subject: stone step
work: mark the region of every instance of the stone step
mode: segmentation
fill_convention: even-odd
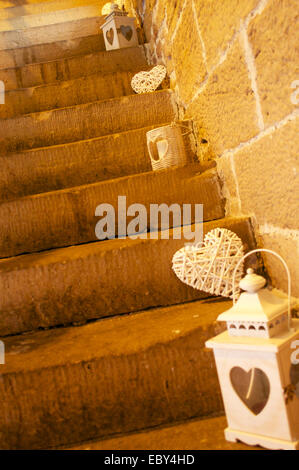
[[[90,36],[74,38],[67,40],[58,40],[55,42],[46,42],[43,44],[14,48],[11,44],[10,49],[4,50],[0,50],[0,69],[4,69],[18,67],[22,67],[26,65],[68,58],[105,50],[105,47],[103,35],[98,33]]]
[[[7,19],[14,18],[19,16],[32,15],[51,12],[58,10],[64,10],[68,8],[72,8],[82,6],[91,5],[97,3],[99,3],[98,0],[57,0],[53,1],[51,0],[47,0],[47,1],[39,3],[38,2],[30,4],[26,3],[22,6],[22,2],[18,2],[21,6],[13,6],[5,8],[1,8],[1,1],[0,4],[0,19]]]
[[[104,17],[95,16],[97,17],[85,18],[67,22],[34,27],[23,30],[5,31],[0,32],[0,50],[4,50],[39,45],[47,43],[55,43],[58,41],[72,40],[76,38],[80,38],[102,33],[100,27],[105,21]]]
[[[74,444],[81,441],[130,432],[223,411],[221,396],[212,351],[205,349],[205,341],[224,329],[215,322],[218,315],[231,306],[231,301],[213,302],[210,298],[209,302],[198,302],[167,308],[161,308],[92,323],[76,328],[62,328],[31,334],[2,338],[6,348],[5,365],[1,366],[0,397],[0,449],[39,449]]]
[[[126,196],[127,208],[133,204],[144,204],[148,215],[147,227],[142,228],[141,232],[147,229],[157,230],[161,228],[161,222],[157,227],[149,220],[150,204],[166,204],[170,206],[174,204],[204,204],[204,221],[218,219],[224,216],[224,210],[220,192],[220,186],[216,170],[210,170],[200,175],[198,163],[185,167],[140,174],[83,186],[31,196],[0,204],[0,259],[24,253],[30,253],[55,248],[80,244],[98,240],[95,231],[96,224],[101,219],[95,216],[96,207],[100,204],[111,204],[115,210],[115,216],[116,236],[118,232],[118,220],[120,216],[118,208],[118,196]],[[200,221],[194,219],[196,211],[192,211],[192,223]],[[133,218],[128,217],[128,224]]]
[[[151,171],[151,165],[146,142],[146,132],[156,126],[148,126],[148,127],[92,139],[66,144],[29,150],[16,154],[0,155],[0,202],[11,200],[30,195],[83,185],[125,176]]]
[[[14,90],[20,88],[27,88],[52,83],[59,81],[75,79],[84,76],[100,73],[106,74],[109,73],[133,70],[146,68],[147,65],[143,46],[121,49],[110,51],[101,51],[78,56],[64,58],[57,60],[28,65],[0,70],[0,78],[5,84],[5,91]]]
[[[173,94],[170,90],[163,90],[158,92],[139,95],[132,95],[124,97],[69,107],[38,113],[34,113],[1,121],[0,153],[17,152],[28,149],[84,140],[143,127],[154,124],[160,124],[173,121],[176,109]]]
[[[170,426],[165,426],[146,430],[136,433],[132,433],[111,438],[79,443],[77,445],[61,448],[58,450],[111,450],[115,451],[122,450],[176,450],[180,451],[193,450],[260,450],[260,447],[247,446],[246,444],[229,442],[225,440],[224,434],[224,430],[227,426],[227,419],[223,416],[194,419],[174,424]],[[112,453],[106,457],[112,457]],[[179,463],[184,464],[183,460]],[[178,455],[175,459],[178,460]],[[152,463],[156,461],[152,460]]]
[[[18,31],[27,30],[31,28],[40,27],[58,24],[62,27],[64,23],[88,18],[102,17],[101,10],[99,3],[100,2],[89,5],[73,7],[47,12],[41,10],[32,14],[22,15],[7,19],[0,17],[0,33],[3,31]]]
[[[25,196],[74,187],[136,174],[152,171],[146,140],[146,133],[156,126],[148,126],[148,127],[92,139],[72,143],[29,150],[19,153],[0,156],[0,202],[17,199]],[[189,164],[197,160],[192,150],[190,138],[187,134],[184,138]],[[214,162],[210,161],[202,164],[202,172],[214,166]],[[190,126],[189,121],[184,121],[183,125]]]
[[[3,336],[58,325],[63,325],[142,310],[151,307],[172,305],[207,297],[206,293],[198,291],[182,283],[171,270],[173,254],[185,244],[181,228],[170,231],[169,239],[162,239],[163,233],[158,233],[159,239],[118,239],[65,248],[0,260],[0,335]],[[203,223],[203,234],[217,227],[227,228],[240,235],[246,252],[256,247],[250,221],[246,218],[227,218]],[[192,226],[192,230],[201,228]]]
[[[7,119],[26,114],[52,110],[102,100],[130,95],[134,94],[131,84],[132,77],[141,69],[135,69],[135,71],[121,71],[107,74],[97,73],[88,76],[66,81],[62,81],[51,84],[5,92],[5,105],[0,107],[0,119]]]

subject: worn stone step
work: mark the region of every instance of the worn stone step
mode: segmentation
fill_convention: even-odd
[[[192,450],[260,450],[260,447],[247,446],[246,444],[229,442],[225,440],[224,434],[224,430],[227,426],[227,419],[223,416],[216,416],[218,417],[199,418],[186,421],[167,426],[144,430],[137,433],[131,433],[114,437],[107,439],[96,440],[78,444],[74,446],[59,448],[58,450],[111,450],[115,451],[120,450],[179,450],[177,451]],[[181,454],[179,464],[184,464],[183,456]],[[112,458],[112,453],[106,457]],[[156,461],[152,457],[152,464]],[[178,461],[178,455],[175,460]],[[140,456],[138,461],[140,463]]]
[[[78,56],[64,58],[57,60],[28,65],[0,70],[0,78],[5,84],[5,91],[14,90],[20,88],[25,88],[52,83],[59,81],[75,79],[84,76],[100,73],[104,74],[138,69],[140,70],[147,67],[143,45],[136,47],[119,49],[112,51],[101,51]]]
[[[0,156],[0,202],[17,199],[25,196],[68,188],[151,171],[152,169],[146,142],[146,132],[152,129],[154,125],[148,127],[92,139],[66,144],[29,150],[19,153]],[[192,150],[190,138],[187,134],[184,139],[189,164],[197,160]],[[210,161],[201,165],[203,171],[214,166],[214,162]],[[189,121],[184,121],[183,125],[190,126]]]
[[[19,31],[37,27],[50,26],[48,25],[60,24],[62,28],[64,23],[89,18],[102,17],[101,9],[99,2],[88,5],[82,5],[70,7],[63,9],[49,11],[47,12],[43,10],[37,11],[33,13],[25,15],[22,14],[8,19],[0,17],[0,33],[6,31]]]
[[[98,73],[75,79],[66,81],[61,81],[57,83],[5,92],[5,105],[0,107],[0,119],[7,119],[26,114],[51,110],[71,106],[130,95],[134,93],[131,84],[132,78],[138,70],[133,71],[120,71],[106,74]]]
[[[143,204],[150,215],[150,204],[166,204],[170,206],[174,204],[204,204],[204,221],[218,219],[224,216],[224,210],[219,181],[216,170],[211,170],[199,175],[200,165],[195,164],[185,167],[140,174],[83,186],[31,196],[0,204],[0,257],[4,258],[24,253],[37,252],[42,250],[85,243],[98,240],[95,231],[95,227],[100,218],[95,216],[96,207],[100,204],[109,204],[114,207],[116,220],[115,225],[118,234],[118,196],[126,196],[127,208],[133,204]],[[147,227],[140,230],[153,229],[159,229],[161,225],[152,227],[148,216]],[[192,224],[194,221],[195,211],[192,211]],[[128,222],[134,217],[128,217]]]
[[[27,149],[78,141],[148,126],[149,125],[170,122],[175,118],[176,109],[173,94],[169,89],[140,95],[132,95],[124,97],[69,107],[38,113],[34,113],[0,121],[1,136],[0,141],[0,152],[16,152]]]
[[[223,411],[223,407],[212,352],[205,348],[205,341],[224,329],[215,322],[218,315],[231,306],[231,301],[214,302],[210,299],[206,302],[198,302],[146,311],[133,315],[104,320],[76,328],[64,328],[13,337],[2,338],[6,347],[5,365],[1,366],[0,397],[0,449],[39,449],[74,444],[81,441],[140,430],[148,427],[172,423],[177,421]]]
[[[68,58],[105,50],[105,47],[103,35],[98,33],[90,36],[74,38],[67,40],[58,40],[55,42],[46,42],[43,44],[34,45],[26,47],[22,47],[14,48],[11,44],[10,49],[4,50],[0,50],[0,69],[5,69],[9,68],[22,67],[26,65],[42,62],[53,61],[61,59]]]
[[[4,50],[39,45],[47,43],[55,43],[58,41],[72,40],[76,38],[80,38],[102,33],[100,27],[105,21],[104,17],[95,16],[91,18],[85,18],[67,22],[33,27],[24,30],[4,31],[0,32],[0,50]]]
[[[0,202],[35,194],[72,187],[144,172],[151,171],[151,165],[146,142],[146,132],[156,126],[148,126],[148,127],[92,139],[66,144],[29,150],[19,153],[0,156]]]
[[[206,297],[209,295],[184,285],[176,276],[171,269],[173,255],[186,241],[181,233],[183,229],[179,228],[169,232],[169,239],[161,239],[161,232],[158,239],[118,239],[65,248],[0,260],[0,335],[14,334],[39,328],[85,321],[98,318],[142,310],[150,307],[171,305]],[[227,228],[238,234],[242,240],[246,251],[255,248],[255,243],[250,220],[245,218],[226,218],[203,223],[203,234],[217,227]],[[181,235],[181,239],[175,238]]]
[[[86,6],[86,4],[91,5],[95,3],[99,3],[98,0],[59,0],[51,1],[53,0],[48,0],[44,2],[26,3],[22,5],[22,2],[14,2],[20,4],[20,6],[13,6],[5,8],[1,8],[1,2],[0,5],[0,19],[7,19],[14,18],[19,16],[32,15],[51,12],[58,10],[64,10],[68,8],[72,8],[80,6]]]

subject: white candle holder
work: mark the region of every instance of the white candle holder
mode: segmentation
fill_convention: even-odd
[[[157,128],[147,132],[147,144],[153,171],[168,168],[174,166],[184,166],[187,162],[187,158],[183,136],[191,132],[187,127],[173,123],[173,124]],[[188,132],[182,134],[182,128],[188,129]]]
[[[104,36],[105,46],[107,51],[112,50],[129,47],[134,47],[138,46],[138,38],[135,23],[135,18],[129,17],[127,12],[120,10],[117,4],[113,4],[111,7],[111,12],[105,19],[105,23],[101,27]]]

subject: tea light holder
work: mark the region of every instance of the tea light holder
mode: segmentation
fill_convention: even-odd
[[[183,136],[191,132],[186,126],[181,126],[173,122],[171,125],[160,127],[147,132],[147,144],[153,170],[158,170],[168,168],[174,166],[184,166],[187,162],[187,156]],[[188,132],[182,134],[182,128],[188,129]]]

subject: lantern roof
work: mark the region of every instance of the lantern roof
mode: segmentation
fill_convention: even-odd
[[[288,305],[288,300],[274,293],[267,288],[263,288],[267,281],[261,276],[255,274],[252,269],[247,269],[247,275],[241,280],[240,285],[241,289],[246,290],[240,296],[238,300],[232,308],[218,316],[217,321],[243,321],[268,322],[287,311]]]
[[[116,16],[128,16],[128,12],[119,8],[118,4],[112,4],[110,9],[111,11],[105,18],[105,20],[107,20]]]

